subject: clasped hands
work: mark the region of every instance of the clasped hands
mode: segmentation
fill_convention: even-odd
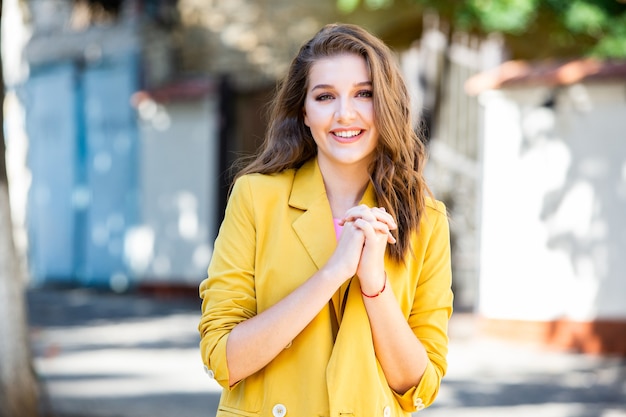
[[[390,231],[398,228],[392,216],[388,213],[384,207],[377,207],[371,208],[363,204],[348,210],[339,224],[345,227],[347,223],[352,223],[364,233],[366,239],[370,239],[375,238],[379,239],[385,237],[386,243],[395,244],[396,240]]]
[[[356,274],[359,278],[362,290],[370,293],[378,291],[384,284],[384,257],[387,244],[394,244],[396,240],[390,231],[397,229],[397,224],[391,215],[382,207],[375,207],[371,208],[365,205],[359,205],[348,210],[340,222],[343,228],[337,247],[328,263],[336,267],[343,277],[348,278]]]

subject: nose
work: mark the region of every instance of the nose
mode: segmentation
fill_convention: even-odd
[[[335,114],[336,119],[340,123],[348,123],[352,121],[356,117],[356,113],[355,109],[354,104],[350,98],[341,99],[337,100],[337,108]]]

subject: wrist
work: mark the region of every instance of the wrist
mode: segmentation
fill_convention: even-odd
[[[367,298],[375,298],[382,294],[386,289],[387,285],[387,276],[386,272],[384,272],[383,277],[383,282],[382,284],[377,291],[367,292],[362,289],[364,288],[361,288],[361,295]]]
[[[334,268],[327,265],[319,269],[318,273],[322,275],[323,279],[328,282],[332,282],[335,285],[339,286],[344,283],[348,279],[352,277],[348,275],[339,268]]]

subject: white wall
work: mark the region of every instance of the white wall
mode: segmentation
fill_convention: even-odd
[[[218,151],[217,96],[209,95],[201,99],[160,104],[148,99],[141,102],[138,109],[142,119],[140,132],[141,140],[140,176],[141,202],[141,225],[134,230],[127,243],[126,250],[130,266],[139,278],[139,283],[151,282],[186,283],[195,284],[206,277],[206,272],[212,252],[216,229],[215,223],[218,194]]]
[[[626,161],[626,83],[608,83],[580,84],[555,89],[543,88],[512,89],[486,92],[480,98],[485,108],[483,153],[482,206],[480,230],[481,249],[479,301],[479,313],[490,318],[550,321],[561,317],[582,322],[599,318],[626,319]],[[551,97],[555,104],[552,108],[543,106]]]

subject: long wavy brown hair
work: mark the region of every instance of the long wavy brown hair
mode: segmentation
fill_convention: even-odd
[[[270,174],[293,168],[298,168],[306,161],[316,156],[317,148],[309,128],[305,125],[303,111],[307,88],[309,71],[314,63],[320,59],[342,54],[355,54],[364,58],[369,69],[372,85],[375,121],[379,134],[377,148],[370,170],[370,176],[379,206],[383,207],[395,218],[398,225],[397,244],[388,246],[390,258],[401,262],[410,249],[410,235],[417,231],[425,206],[425,196],[430,193],[423,176],[423,169],[426,157],[425,146],[414,127],[410,107],[410,97],[395,58],[390,50],[382,41],[359,26],[347,24],[331,24],[324,27],[310,40],[303,45],[291,63],[287,75],[279,85],[270,109],[270,120],[263,144],[254,158],[237,174],[236,178],[246,174],[255,173]]]

